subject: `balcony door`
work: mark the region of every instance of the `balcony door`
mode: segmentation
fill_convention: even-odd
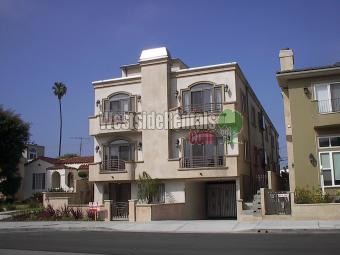
[[[222,166],[223,162],[224,146],[222,138],[216,138],[215,142],[211,144],[191,144],[187,142],[184,145],[184,168],[188,168],[207,167]]]
[[[318,108],[320,113],[336,112],[340,111],[340,83],[334,83],[330,84],[319,84],[315,85],[315,98],[318,102]]]
[[[125,168],[125,162],[133,159],[133,145],[128,142],[129,141],[123,140],[116,140],[111,143],[107,146],[105,146],[104,153],[104,164],[108,169],[117,170],[124,170]]]
[[[110,101],[110,112],[117,113],[122,113],[129,112],[129,98],[125,98],[127,99],[115,100]]]

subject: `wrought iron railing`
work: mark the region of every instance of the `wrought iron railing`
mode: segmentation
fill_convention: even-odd
[[[182,158],[180,164],[182,169],[183,168],[190,168],[209,167],[219,167],[224,166],[224,157],[222,156],[217,156],[214,155],[210,156],[203,156],[186,157]]]
[[[129,213],[129,206],[128,202],[112,202],[111,207],[111,217],[113,220],[122,219],[128,219]]]
[[[182,113],[184,114],[188,114],[193,113],[191,114],[206,113],[217,113],[222,111],[222,103],[208,103],[206,104],[197,104],[185,105],[183,108]]]
[[[340,111],[340,98],[333,98],[335,99],[319,100],[318,101],[318,109],[319,113],[323,113],[338,112]]]
[[[102,161],[100,168],[101,171],[125,171],[125,161],[120,159],[113,159],[109,160],[106,160]]]

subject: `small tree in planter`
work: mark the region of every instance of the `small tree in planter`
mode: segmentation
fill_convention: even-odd
[[[141,176],[140,174],[139,176],[138,187],[138,200],[142,202],[143,203],[149,204],[153,202],[153,198],[158,194],[159,190],[159,185],[160,183],[158,179],[152,179],[150,175],[144,171]]]

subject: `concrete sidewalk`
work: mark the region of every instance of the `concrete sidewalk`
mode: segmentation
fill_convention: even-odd
[[[240,233],[244,232],[273,231],[305,230],[316,231],[340,231],[340,220],[336,221],[315,221],[265,220],[250,222],[241,222],[229,220],[196,220],[194,221],[156,221],[148,223],[133,223],[122,221],[101,222],[85,221],[52,221],[48,222],[44,221],[40,222],[0,222],[0,231],[10,230],[15,231],[40,230],[52,230],[101,231],[112,231],[135,232],[153,232],[176,233]]]

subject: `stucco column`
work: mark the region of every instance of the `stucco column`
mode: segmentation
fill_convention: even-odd
[[[265,206],[265,188],[261,188],[260,191],[261,211],[261,215],[264,216],[265,216],[266,209]]]
[[[94,202],[98,202],[99,205],[103,205],[104,188],[104,184],[99,182],[95,182],[94,185]]]
[[[129,200],[129,222],[135,222],[136,220],[136,208],[137,200],[135,199],[131,199],[133,200]]]
[[[242,220],[243,202],[243,199],[238,199],[237,202],[237,220],[240,221]]]
[[[105,213],[104,220],[106,221],[110,221],[111,219],[111,208],[112,200],[104,200],[104,205]]]

